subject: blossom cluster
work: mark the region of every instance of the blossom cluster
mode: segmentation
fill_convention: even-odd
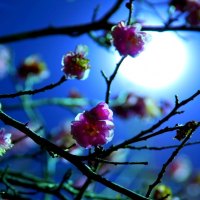
[[[71,128],[71,133],[78,144],[83,147],[88,148],[92,146],[94,146],[103,145],[112,140],[113,136],[114,123],[113,122],[113,114],[112,110],[110,110],[107,104],[103,102],[101,102],[89,111],[84,111],[83,113],[79,113],[76,117],[74,121],[72,121]]]
[[[112,108],[114,113],[115,113],[122,118],[126,119],[132,117],[149,118],[154,117],[158,117],[162,115],[167,113],[171,107],[170,103],[166,101],[157,102],[153,99],[149,97],[144,97],[137,95],[134,93],[131,92],[126,94],[120,95],[118,96],[113,99],[113,104]]]
[[[175,11],[178,11],[182,13],[186,13],[186,20],[188,24],[195,26],[200,26],[200,1],[198,0],[172,0],[170,3],[171,8],[175,9]]]
[[[137,55],[143,51],[146,44],[150,39],[150,35],[144,32],[140,31],[142,27],[141,28],[140,24],[128,25],[128,26],[122,21],[112,28],[111,33],[113,40],[113,44],[119,52],[120,54],[124,56],[129,55],[133,57],[137,56]]]
[[[78,45],[75,51],[76,52],[70,52],[63,56],[62,63],[62,70],[65,74],[67,78],[82,80],[86,79],[88,77],[90,68],[89,64],[89,60],[86,57],[88,53],[88,47],[85,45]]]

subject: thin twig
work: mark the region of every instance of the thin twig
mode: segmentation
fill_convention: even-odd
[[[132,190],[130,190],[112,182],[97,174],[93,171],[87,165],[82,163],[78,156],[72,155],[45,139],[39,136],[35,133],[29,129],[22,123],[14,119],[7,115],[1,110],[0,111],[0,118],[4,123],[12,126],[24,133],[29,137],[36,143],[47,150],[49,152],[51,152],[60,156],[72,163],[75,166],[85,175],[89,178],[102,184],[115,191],[125,195],[126,196],[133,199],[143,200],[147,200],[150,198],[147,198],[137,193]]]
[[[120,8],[120,6],[123,2],[123,0],[118,0],[113,6],[113,7],[109,9],[107,13],[99,20],[95,22],[88,23],[79,25],[64,27],[55,27],[51,26],[46,28],[33,31],[24,32],[16,34],[5,36],[0,37],[0,43],[4,44],[2,43],[14,42],[22,40],[35,38],[53,35],[61,35],[78,36],[87,33],[91,31],[98,30],[110,30],[113,25],[114,24],[109,23],[108,21],[111,16]]]
[[[198,127],[200,125],[196,125],[193,129],[185,138],[177,148],[173,151],[171,155],[165,163],[164,163],[162,168],[157,177],[155,181],[150,185],[149,186],[148,190],[146,194],[146,197],[149,197],[151,193],[155,186],[161,182],[162,177],[163,177],[166,170],[170,163],[174,160],[175,156],[177,156],[177,155],[184,146],[186,143],[190,138],[193,133]]]
[[[183,113],[177,110],[191,101],[195,99],[196,97],[200,95],[200,90],[197,90],[196,92],[189,97],[180,102],[179,103],[177,95],[174,108],[172,109],[170,113],[169,113],[156,123],[151,126],[151,127],[147,129],[142,131],[135,136],[118,144],[114,146],[112,146],[108,149],[101,153],[103,157],[105,157],[109,155],[114,151],[117,151],[118,149],[125,148],[129,145],[135,142],[146,140],[160,134],[174,130],[176,130],[178,127],[170,129],[169,127],[166,127],[166,131],[165,129],[162,129],[156,132],[152,133],[153,131],[162,125],[166,122],[172,117],[178,114],[179,114]],[[80,156],[80,159],[85,160],[98,156],[96,153],[94,153],[89,156]],[[148,134],[151,133],[153,134]],[[145,135],[147,136],[144,136]]]
[[[159,147],[153,146],[142,146],[138,147],[134,146],[128,146],[130,145],[126,146],[126,148],[133,150],[159,150],[157,151],[163,150],[175,148],[176,148],[180,145],[172,145]],[[200,144],[200,141],[196,141],[194,142],[189,142],[184,145],[184,147],[189,146]]]
[[[130,25],[131,23],[132,16],[133,12],[133,0],[129,0],[129,3],[127,3],[127,7],[129,10],[129,14],[127,22],[127,25]]]
[[[121,162],[113,161],[105,160],[100,158],[96,158],[93,160],[99,161],[97,162],[103,163],[115,165],[148,165],[148,162]]]
[[[70,169],[68,169],[65,173],[57,189],[59,191],[60,191],[64,184],[70,177],[72,174],[72,170]]]
[[[137,141],[140,141],[141,139],[138,138],[142,138],[142,140],[146,140],[147,139],[152,137],[156,135],[157,134],[153,134],[150,136],[146,136],[146,138],[142,136],[149,134],[147,133],[150,133],[159,127],[170,119],[171,117],[177,115],[175,114],[179,114],[182,112],[178,112],[178,109],[183,106],[190,102],[191,101],[195,98],[200,95],[200,90],[197,91],[189,97],[184,100],[180,102],[178,101],[178,97],[176,97],[176,100],[175,105],[171,112],[164,117],[156,123],[149,128],[145,130],[140,132],[140,133],[133,137],[115,146],[113,146],[109,149],[104,152],[104,155],[108,155],[112,152],[131,144]]]
[[[75,198],[73,199],[76,200],[81,200],[86,190],[92,181],[90,178],[87,178],[86,182],[84,184],[81,188],[79,192]]]
[[[26,104],[27,107],[31,107],[33,108],[37,107],[37,108],[41,106],[50,105],[60,106],[66,108],[66,107],[73,108],[82,107],[87,106],[87,105],[92,103],[93,102],[89,102],[87,99],[83,98],[58,98],[54,97],[56,98],[46,98],[34,100],[31,100],[28,102]],[[14,104],[10,105],[4,104],[4,110],[12,110],[21,109],[23,106],[20,104]]]
[[[5,98],[12,98],[24,95],[32,95],[52,89],[60,85],[66,81],[68,79],[64,76],[62,76],[58,82],[50,84],[41,88],[33,90],[22,91],[16,92],[18,93],[6,94],[0,94],[0,99]]]
[[[110,31],[112,27],[117,24],[107,22],[105,21],[99,20],[99,21],[81,25],[62,27],[53,27],[53,26],[33,31],[29,31],[6,36],[1,36],[0,39],[0,43],[2,44],[6,43],[19,41],[23,40],[36,38],[54,35],[66,35],[74,37],[77,36],[93,31],[103,30]],[[171,31],[191,31],[200,32],[200,27],[197,26],[195,27],[183,25],[178,25],[180,26],[172,26],[168,27],[162,26],[143,26],[142,29],[144,31],[154,31],[158,32]]]
[[[107,86],[106,94],[105,99],[105,101],[108,105],[110,100],[111,85],[114,79],[117,74],[118,71],[121,64],[124,60],[126,57],[127,56],[123,56],[117,64],[115,69],[111,76],[108,78],[103,71],[101,71],[102,75],[104,78],[106,82]]]

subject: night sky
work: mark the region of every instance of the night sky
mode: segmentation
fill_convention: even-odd
[[[107,74],[111,74],[116,64],[115,49],[108,50],[98,45],[86,34],[76,37],[72,37],[61,35],[56,35],[8,43],[6,44],[11,50],[13,57],[12,61],[13,67],[17,67],[28,55],[37,54],[46,62],[49,72],[48,78],[35,85],[35,88],[39,88],[51,83],[58,81],[63,74],[61,70],[61,59],[64,54],[75,49],[76,45],[81,44],[86,44],[89,48],[89,56],[91,68],[89,79],[83,81],[73,80],[68,81],[53,90],[38,94],[33,97],[35,99],[57,97],[67,97],[71,89],[75,89],[81,93],[85,98],[96,101],[104,101],[105,97],[106,85],[100,71],[103,70]],[[0,5],[0,14],[1,20],[0,37],[7,35],[40,29],[52,26],[58,27],[81,24],[91,22],[93,12],[97,5],[101,5],[97,16],[97,20],[112,6],[115,1],[98,0],[94,1],[88,0],[68,0],[47,0],[49,1],[22,0],[18,1],[12,0],[7,1],[1,0]],[[118,74],[112,86],[111,92],[111,96],[114,96],[121,92],[135,92],[145,96],[150,96],[157,100],[166,99],[174,104],[175,99],[175,95],[178,95],[180,101],[188,97],[200,88],[200,81],[199,77],[200,71],[199,61],[200,43],[200,36],[198,32],[182,32],[180,31],[175,33],[182,41],[186,47],[188,55],[188,59],[186,69],[182,78],[173,85],[165,88],[155,89],[149,89],[130,82]],[[115,116],[116,124],[114,141],[118,142],[122,139],[130,137],[139,131],[148,127],[158,120],[141,121],[143,120],[132,118],[126,121]],[[48,105],[43,107],[38,108],[48,130],[50,130],[67,120],[73,120],[76,114],[57,106]],[[180,111],[185,111],[184,114],[175,116],[168,122],[166,122],[162,127],[184,123],[190,120],[200,120],[200,99],[199,97],[187,105],[180,109]],[[149,12],[147,5],[143,6],[144,11],[141,15],[139,11],[140,7],[135,7],[135,15],[144,20],[144,25],[161,25],[161,21],[155,17],[153,13]],[[156,145],[178,144],[177,140],[171,139],[174,137],[173,133],[169,133],[151,140],[149,144]],[[194,167],[200,167],[200,157],[195,153],[199,151],[199,145],[183,149],[182,153],[190,156]],[[10,93],[14,92],[14,88],[13,83],[8,76],[0,80],[0,93]],[[124,3],[118,12],[111,18],[111,22],[116,23],[127,18],[127,10]],[[155,156],[151,157],[153,162],[156,167],[158,163],[163,163],[169,155],[170,151],[155,152]],[[22,111],[8,111],[9,114],[18,120],[25,122],[27,121],[27,115]],[[14,99],[2,100],[2,104],[14,104],[19,102],[18,98]],[[199,129],[190,140],[192,141],[199,140]],[[165,8],[161,6],[161,15],[164,15]],[[177,55],[177,60],[182,58]],[[166,53],[166,59],[170,59]],[[170,48],[174,48],[172,43]],[[156,58],[159,59],[159,54]],[[0,125],[3,126],[1,121]]]

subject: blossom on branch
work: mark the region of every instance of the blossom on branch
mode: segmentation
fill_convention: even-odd
[[[112,140],[113,136],[114,123],[113,122],[113,114],[112,110],[110,110],[107,104],[103,102],[102,102],[90,110],[88,111],[84,111],[83,113],[79,113],[76,117],[74,121],[72,121],[71,126],[71,133],[78,144],[83,147],[88,148],[92,146],[96,146],[105,144],[110,141]]]
[[[11,144],[11,135],[10,133],[6,133],[4,128],[1,128],[0,131],[0,156],[1,156],[14,145]]]
[[[76,52],[70,52],[63,56],[62,61],[62,66],[63,66],[62,70],[68,78],[75,79],[83,80],[87,78],[89,74],[90,67],[89,64],[89,60],[87,59],[86,58],[88,51],[88,47],[85,45],[78,45],[75,51]]]
[[[120,22],[120,23],[112,28],[111,33],[113,39],[113,43],[114,45],[121,55],[125,55],[123,56],[129,55],[133,57],[137,56],[140,53],[144,50],[145,45],[149,40],[150,42],[150,35],[144,32],[140,31],[141,29],[141,25],[139,24],[135,24],[130,26],[126,26],[124,22]]]

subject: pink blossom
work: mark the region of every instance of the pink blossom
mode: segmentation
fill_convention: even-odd
[[[71,133],[78,144],[83,147],[87,148],[93,146],[103,145],[112,140],[113,136],[113,131],[114,127],[113,120],[113,114],[106,103],[102,102],[103,103],[100,103],[95,107],[88,111],[84,111],[84,112],[77,115],[75,119],[75,121],[72,121],[71,128]]]
[[[32,78],[38,79],[45,78],[48,76],[48,73],[46,65],[39,57],[40,56],[35,55],[31,55],[25,59],[20,65],[18,69],[18,74],[21,79],[26,79],[31,77]]]
[[[136,24],[131,26],[127,26],[123,23],[125,22],[120,22],[118,25],[113,27],[111,32],[113,40],[113,43],[114,45],[121,55],[125,55],[123,56],[129,55],[133,57],[137,56],[140,53],[144,50],[145,45],[150,39],[150,35],[144,32],[141,32],[141,26],[138,24]]]
[[[1,128],[0,131],[0,156],[2,156],[6,151],[12,147],[11,140],[11,134],[9,133],[5,133],[5,129]]]
[[[68,78],[83,80],[87,78],[89,74],[89,71],[90,67],[88,63],[89,63],[89,60],[84,57],[86,56],[88,51],[88,47],[83,45],[78,45],[75,51],[76,52],[70,52],[63,56],[62,62],[62,66],[63,66],[62,70]]]

